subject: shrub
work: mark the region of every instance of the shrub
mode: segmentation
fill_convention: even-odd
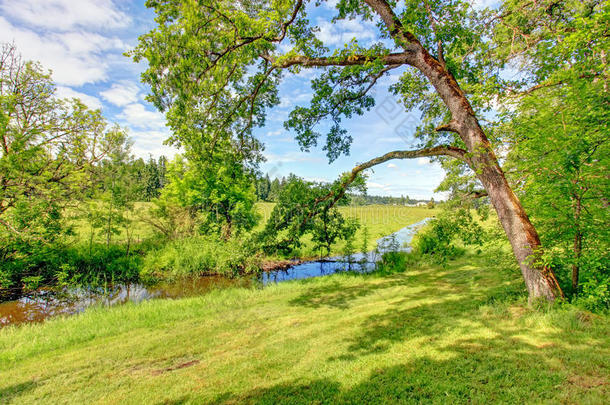
[[[258,271],[260,262],[259,256],[254,254],[254,250],[247,240],[234,238],[227,241],[223,241],[209,236],[198,236],[170,242],[160,249],[151,251],[145,257],[140,275],[143,280],[171,279],[190,276],[219,274],[231,276],[242,273],[250,273]]]
[[[465,254],[465,249],[456,246],[455,243],[458,239],[463,245],[482,245],[484,232],[481,226],[474,220],[470,211],[466,209],[460,209],[455,211],[447,211],[442,213],[438,218],[434,219],[423,229],[417,234],[413,243],[415,252],[423,256],[431,257],[436,263],[445,263],[450,260]]]
[[[68,246],[57,244],[52,245],[38,244],[20,245],[10,259],[0,262],[0,289],[4,289],[0,294],[3,299],[17,296],[24,290],[30,290],[47,285],[53,285],[104,284],[110,282],[130,282],[137,281],[142,260],[140,254],[128,252],[125,246],[117,245],[93,244],[84,243]]]

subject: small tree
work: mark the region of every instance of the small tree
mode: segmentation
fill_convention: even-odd
[[[203,161],[195,157],[191,159],[186,159],[179,154],[169,166],[167,175],[168,183],[162,192],[161,197],[171,204],[176,204],[198,212],[206,217],[201,227],[203,232],[215,232],[221,235],[224,239],[228,239],[236,232],[251,229],[256,223],[258,216],[255,209],[256,193],[253,183],[254,175],[250,173],[237,161]]]
[[[339,182],[332,184],[308,182],[292,174],[284,181],[284,185],[280,190],[277,202],[263,231],[260,236],[267,250],[278,250],[290,251],[301,246],[301,237],[306,234],[311,234],[316,248],[325,248],[328,255],[333,244],[340,240],[345,240],[353,236],[357,228],[357,223],[353,220],[344,218],[327,196],[332,193],[339,193],[340,186]],[[361,178],[352,184],[351,188],[363,190],[365,181]],[[338,204],[347,204],[348,198],[343,194]],[[326,198],[327,204],[323,204]]]
[[[50,242],[67,229],[62,223],[64,209],[85,196],[95,183],[94,169],[122,139],[123,133],[118,127],[109,128],[100,111],[92,111],[77,99],[63,100],[55,97],[55,88],[49,73],[44,72],[40,64],[22,61],[14,46],[4,44],[0,50],[0,224],[5,232],[3,237],[23,239],[27,241]]]
[[[61,243],[64,237],[72,232],[66,217],[66,209],[78,205],[80,201],[91,195],[98,180],[96,168],[115,146],[120,143],[124,134],[118,127],[109,127],[99,111],[90,110],[77,99],[66,100],[55,97],[56,89],[49,74],[37,63],[24,61],[12,45],[5,44],[0,47],[0,285],[11,286],[30,276],[37,280],[41,279],[38,264],[47,260],[55,243]]]
[[[326,209],[316,216],[313,222],[311,230],[312,238],[316,249],[323,248],[326,250],[326,255],[330,254],[332,246],[338,241],[352,239],[359,225],[355,219],[351,218],[344,218],[337,208]]]

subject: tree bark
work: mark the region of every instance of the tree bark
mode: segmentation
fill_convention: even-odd
[[[500,166],[490,143],[481,127],[469,101],[454,77],[442,61],[437,60],[425,49],[414,35],[405,30],[389,4],[384,0],[364,0],[381,18],[392,36],[404,50],[406,62],[420,71],[426,76],[449,110],[452,117],[451,122],[438,129],[457,133],[467,147],[468,163],[485,188],[506,234],[519,265],[529,293],[530,300],[542,297],[550,301],[562,295],[561,290],[552,269],[536,265],[536,256],[540,254],[540,239],[519,200],[510,187]]]
[[[431,82],[452,114],[451,122],[441,129],[457,133],[465,144],[468,152],[469,165],[483,185],[503,227],[519,265],[531,300],[541,297],[551,301],[563,294],[552,269],[536,265],[536,258],[540,253],[541,243],[538,235],[519,200],[510,187],[500,166],[496,156],[468,100],[451,73],[422,47],[416,58],[416,66]]]

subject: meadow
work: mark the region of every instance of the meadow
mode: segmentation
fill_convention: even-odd
[[[229,289],[194,298],[151,301],[136,305],[93,309],[74,317],[0,330],[0,397],[4,403],[212,403],[216,404],[405,403],[558,403],[601,404],[608,399],[610,364],[610,324],[606,315],[595,315],[571,306],[529,307],[517,268],[503,248],[490,249],[478,254],[472,251],[442,267],[419,262],[393,274],[342,274],[274,285],[261,289]]]
[[[353,244],[356,250],[360,251],[364,243],[365,229],[368,233],[367,242],[368,250],[373,250],[377,239],[390,234],[406,226],[434,216],[439,212],[438,208],[430,209],[423,207],[411,207],[396,205],[367,205],[363,206],[340,206],[339,211],[346,217],[355,218],[361,226],[356,232]],[[143,219],[151,207],[151,203],[137,201],[127,215],[133,221],[129,227],[132,241],[137,243],[154,237],[155,231],[153,227]],[[75,229],[73,241],[78,242],[88,241],[92,238],[93,242],[100,243],[105,243],[105,235],[98,230],[94,230],[86,221],[78,217],[79,209],[74,209],[69,213],[72,218],[71,222]],[[258,202],[255,207],[260,219],[257,225],[251,232],[261,231],[269,218],[275,204],[271,202]],[[306,235],[303,239],[304,246],[297,252],[299,257],[308,258],[319,256],[320,252],[315,251],[310,237]],[[112,243],[126,244],[129,236],[122,226],[117,234],[112,236]],[[345,241],[340,241],[332,248],[331,255],[344,253]]]

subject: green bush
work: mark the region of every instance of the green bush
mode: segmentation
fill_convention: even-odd
[[[380,261],[377,264],[377,272],[385,274],[388,274],[404,272],[406,269],[408,264],[412,262],[411,258],[412,254],[406,252],[398,251],[391,251],[383,254]]]
[[[413,240],[414,252],[420,255],[431,258],[434,262],[443,264],[450,260],[461,256],[465,253],[465,249],[456,245],[456,242],[465,245],[481,245],[483,241],[484,229],[474,220],[470,211],[466,209],[460,209],[455,211],[445,211],[437,218],[430,221],[426,227],[419,232]]]
[[[255,254],[248,241],[236,238],[224,241],[208,236],[197,236],[170,242],[160,249],[150,251],[145,257],[140,275],[143,280],[169,279],[189,276],[221,274],[231,276],[243,273],[250,273],[258,271],[260,263],[259,256]]]
[[[610,309],[610,276],[593,276],[581,285],[582,291],[578,294],[574,300],[574,303],[578,306],[594,312],[604,312]]]
[[[13,253],[9,260],[0,261],[0,289],[4,289],[0,294],[0,298],[10,298],[19,294],[23,291],[32,290],[42,286],[57,285],[102,284],[116,282],[132,282],[138,280],[142,259],[140,253],[132,249],[131,254],[123,245],[112,245],[83,243],[69,246],[59,245],[32,244],[17,246],[13,246]]]

